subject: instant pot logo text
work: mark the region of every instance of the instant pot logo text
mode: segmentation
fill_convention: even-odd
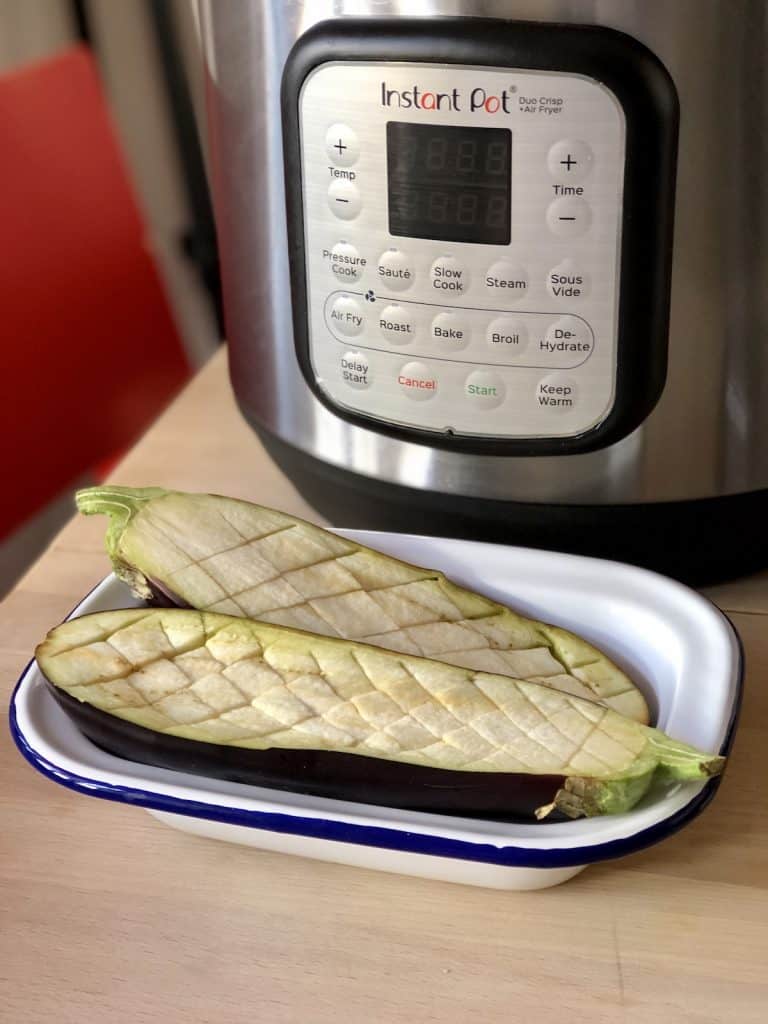
[[[456,88],[446,92],[423,90],[417,85],[404,89],[389,88],[383,80],[381,86],[381,102],[382,106],[411,109],[457,111],[466,111],[470,112],[481,111],[491,114],[499,112],[510,113],[512,109],[511,93],[506,89],[497,94],[489,93],[482,87],[473,88],[466,95]]]

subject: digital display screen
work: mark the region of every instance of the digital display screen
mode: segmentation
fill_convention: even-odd
[[[483,128],[387,122],[387,150],[389,229],[391,235],[438,240],[500,245],[507,245],[510,240],[511,158],[511,130],[503,128]]]

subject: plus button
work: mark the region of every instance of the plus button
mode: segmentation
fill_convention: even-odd
[[[342,156],[344,151],[349,147],[345,146],[340,138],[337,143],[332,147],[338,151],[340,156]]]
[[[578,162],[572,158],[571,154],[569,152],[566,159],[559,162],[566,167],[567,171],[571,172],[570,171],[572,166],[576,166]]]

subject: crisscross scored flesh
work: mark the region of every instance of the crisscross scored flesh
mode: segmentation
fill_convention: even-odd
[[[640,775],[659,762],[648,739],[656,732],[599,705],[529,681],[517,680],[227,616],[176,610],[126,610],[87,616],[66,623],[52,631],[36,653],[45,676],[74,697],[130,722],[164,733],[212,743],[264,749],[272,747],[336,750],[424,765],[468,771],[548,773],[603,778]]]
[[[412,566],[283,513],[238,500],[209,495],[191,495],[158,489],[92,488],[78,494],[78,506],[86,513],[107,512],[113,519],[107,542],[116,570],[140,596],[149,597],[153,580],[195,609],[258,619],[262,621],[379,646],[405,654],[434,658],[469,669],[528,680],[600,702],[629,717],[647,723],[649,713],[643,696],[626,675],[595,647],[566,630],[526,618],[492,600],[449,582],[441,572]]]

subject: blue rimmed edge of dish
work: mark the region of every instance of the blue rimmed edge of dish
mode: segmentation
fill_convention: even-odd
[[[34,749],[21,731],[16,711],[16,696],[35,662],[33,658],[24,669],[11,698],[9,720],[12,736],[21,754],[40,773],[64,787],[87,795],[153,810],[234,825],[311,838],[510,867],[541,868],[566,868],[618,858],[640,851],[673,835],[697,817],[712,800],[723,776],[709,780],[685,806],[666,819],[627,837],[593,845],[560,849],[506,846],[455,839],[412,831],[276,812],[231,808],[88,778],[57,766]],[[744,654],[741,638],[728,617],[718,609],[735,638],[738,654],[735,697],[720,754],[727,756],[731,750],[743,696]]]

